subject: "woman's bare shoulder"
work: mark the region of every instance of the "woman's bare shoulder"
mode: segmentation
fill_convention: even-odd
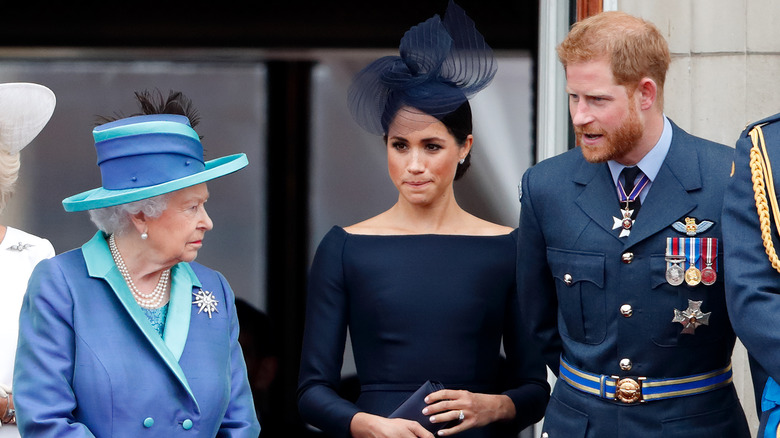
[[[385,213],[381,213],[381,214],[349,226],[343,228],[348,234],[366,235],[381,235],[392,234],[392,229]]]
[[[463,234],[494,236],[510,234],[513,230],[513,228],[485,220],[469,214],[470,218],[466,223],[466,232]]]

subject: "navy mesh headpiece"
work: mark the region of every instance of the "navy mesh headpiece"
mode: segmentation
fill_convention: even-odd
[[[487,86],[495,75],[497,67],[492,50],[485,42],[483,36],[476,30],[474,22],[466,15],[465,11],[451,0],[443,20],[437,15],[413,27],[405,33],[400,44],[400,56],[387,56],[376,60],[368,65],[355,76],[348,92],[348,104],[351,114],[360,126],[373,134],[385,134],[392,119],[401,107],[408,106],[440,119],[455,110],[469,98]]]

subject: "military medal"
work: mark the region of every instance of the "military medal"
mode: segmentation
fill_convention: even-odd
[[[630,209],[631,203],[635,201],[642,191],[650,181],[648,177],[643,174],[643,175],[631,191],[631,192],[627,194],[621,181],[618,180],[617,190],[619,199],[621,203],[625,203],[625,209],[620,209],[622,218],[613,217],[614,222],[612,229],[621,229],[619,236],[620,238],[629,236],[632,227],[635,221],[632,217],[634,213],[635,209]]]
[[[689,257],[690,267],[685,272],[685,281],[690,286],[697,286],[701,281],[701,271],[695,266],[699,257],[699,253],[700,239],[694,238],[686,238],[687,248],[686,248],[689,252]]]
[[[634,221],[631,218],[632,213],[633,215],[633,210],[620,210],[624,213],[624,217],[621,224],[622,228],[626,230],[630,230],[632,226]]]
[[[695,329],[702,325],[708,325],[711,312],[703,313],[700,309],[703,301],[693,301],[689,299],[688,302],[688,309],[681,311],[675,308],[674,311],[674,317],[672,322],[680,322],[683,326],[682,334],[695,334]]]
[[[629,235],[632,226],[634,221],[631,217],[633,214],[634,210],[622,209],[621,210],[622,219],[613,216],[614,223],[612,229],[616,229],[620,228],[621,230],[619,237],[625,237]]]
[[[666,272],[666,278],[667,282],[673,286],[679,286],[684,281],[685,275],[683,268],[678,264],[674,263],[670,265]],[[684,259],[680,261],[684,261]]]
[[[701,281],[703,284],[708,286],[714,284],[717,278],[717,275],[713,268],[707,266],[701,270]]]
[[[694,286],[698,285],[701,281],[701,271],[694,266],[692,264],[685,272],[685,279],[686,283],[690,286]]]
[[[667,261],[667,268],[665,276],[668,283],[673,286],[678,286],[683,283],[685,276],[684,268],[681,266],[686,260],[684,245],[683,239],[669,237],[667,240],[667,248],[665,260]]]
[[[706,285],[711,285],[715,283],[717,278],[717,273],[713,266],[714,261],[717,257],[717,239],[713,238],[704,238],[702,241],[702,251],[704,258],[705,267],[701,271],[701,282]]]

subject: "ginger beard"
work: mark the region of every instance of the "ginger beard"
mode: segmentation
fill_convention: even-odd
[[[606,132],[589,124],[581,126],[574,126],[574,130],[577,143],[581,148],[584,157],[588,162],[595,163],[605,162],[611,160],[618,160],[630,152],[642,137],[644,133],[644,127],[639,119],[638,112],[634,104],[633,99],[630,99],[628,115],[621,125],[615,130],[611,132]],[[598,135],[602,136],[602,143],[596,146],[585,145],[581,138],[585,135]]]

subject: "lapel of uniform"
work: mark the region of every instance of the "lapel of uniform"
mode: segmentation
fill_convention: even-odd
[[[669,151],[644,201],[631,233],[625,240],[626,246],[630,246],[668,227],[677,220],[693,210],[698,204],[689,192],[700,189],[702,185],[698,153],[688,139],[689,135],[673,124],[673,137]]]
[[[178,360],[181,356],[186,340],[189,324],[192,284],[189,280],[190,274],[194,277],[190,268],[186,263],[184,268],[175,267],[172,271],[172,285],[171,296],[164,334],[165,341],[160,337],[136,302],[124,279],[114,263],[105,236],[102,232],[98,232],[93,238],[82,247],[87,269],[91,277],[101,278],[106,281],[132,319],[161,358],[185,388],[197,407],[198,404]],[[179,286],[175,285],[178,279]]]
[[[583,159],[578,170],[572,180],[577,184],[584,186],[582,191],[575,201],[579,208],[610,235],[619,240],[618,233],[612,229],[614,222],[613,217],[619,214],[619,206],[617,194],[607,163],[589,163]]]

